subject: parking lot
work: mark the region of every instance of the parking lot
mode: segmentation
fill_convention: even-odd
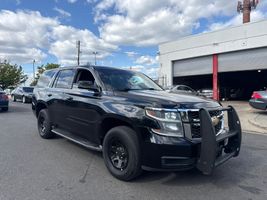
[[[112,177],[108,171],[107,171],[100,153],[93,152],[59,137],[54,139],[48,140],[41,139],[37,133],[36,120],[31,111],[31,105],[18,102],[10,104],[10,111],[6,113],[0,113],[0,200],[26,200],[47,199],[52,200],[57,199],[61,200],[70,199],[114,199],[118,200],[133,199],[206,199],[232,199],[263,200],[267,199],[267,135],[246,133],[243,134],[243,144],[240,156],[229,161],[215,170],[212,176],[204,176],[197,171],[193,170],[187,172],[167,173],[158,173],[146,172],[136,180],[132,182],[122,182]]]

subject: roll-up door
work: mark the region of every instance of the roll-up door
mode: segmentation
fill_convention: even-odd
[[[205,57],[200,57],[182,60],[174,61],[173,64],[173,73],[174,77],[178,77],[196,75],[211,74],[212,72],[212,56],[203,56]]]
[[[252,70],[263,69],[267,69],[267,48],[260,48],[258,49],[247,50],[241,51],[228,53],[220,54],[219,57],[219,72],[226,72],[239,71]]]

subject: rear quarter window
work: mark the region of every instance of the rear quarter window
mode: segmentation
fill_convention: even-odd
[[[56,70],[49,70],[51,71],[47,71],[43,73],[39,79],[37,84],[36,87],[41,88],[48,87],[48,86],[56,72]]]

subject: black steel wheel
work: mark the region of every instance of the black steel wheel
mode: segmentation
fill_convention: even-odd
[[[109,130],[104,139],[103,146],[103,155],[106,166],[111,174],[115,177],[121,180],[125,181],[129,181],[137,177],[141,172],[141,151],[139,142],[137,134],[134,130],[126,126],[119,126]]]
[[[123,171],[127,166],[129,157],[127,149],[118,139],[114,138],[109,144],[108,150],[109,156],[109,158],[113,166],[114,167],[119,170]]]
[[[52,128],[51,122],[48,114],[47,109],[44,109],[40,111],[38,117],[37,121],[38,125],[38,127],[39,135],[43,138],[48,139],[53,137],[55,133],[51,132]]]

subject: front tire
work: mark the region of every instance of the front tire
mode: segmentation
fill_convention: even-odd
[[[129,181],[137,177],[141,172],[141,159],[140,146],[136,132],[132,129],[126,126],[120,126],[110,129],[104,138],[103,147],[103,155],[106,166],[111,174],[115,177],[121,180],[125,181]]]
[[[48,114],[48,110],[46,109],[42,109],[39,113],[37,121],[38,123],[38,128],[39,134],[42,138],[47,139],[54,137],[55,134],[51,131],[52,129],[52,124],[50,120],[50,118]]]

